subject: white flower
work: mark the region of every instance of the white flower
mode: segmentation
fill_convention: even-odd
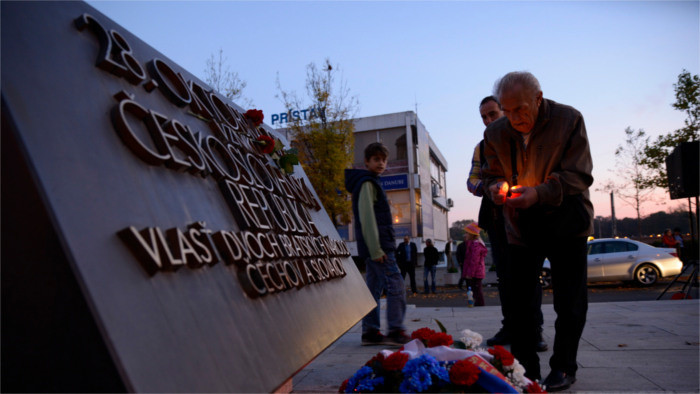
[[[512,365],[503,367],[506,373],[505,374],[508,380],[516,387],[522,388],[527,386],[528,382],[525,377],[525,368],[515,359]]]
[[[466,329],[461,332],[462,337],[459,339],[466,344],[467,349],[473,349],[477,347],[482,343],[483,339],[482,335],[478,333],[472,331],[468,329]]]

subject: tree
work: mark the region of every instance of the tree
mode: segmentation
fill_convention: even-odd
[[[451,227],[449,228],[450,238],[458,243],[462,242],[465,232],[465,228],[475,220],[462,219],[464,220],[459,220],[452,223]]]
[[[344,187],[344,169],[352,167],[354,147],[354,126],[353,119],[358,107],[358,100],[350,92],[342,78],[336,83],[335,74],[339,68],[332,66],[327,58],[326,63],[321,70],[313,62],[306,66],[306,92],[308,97],[304,101],[293,92],[284,91],[281,87],[278,76],[277,85],[280,94],[276,97],[280,98],[288,112],[289,128],[293,134],[291,145],[298,150],[299,160],[312,185],[318,194],[323,205],[336,226],[347,224],[350,220],[352,214],[351,199]],[[305,116],[296,116],[301,111]]]
[[[684,127],[658,137],[654,143],[647,142],[643,151],[644,155],[641,163],[652,171],[643,181],[644,186],[668,188],[665,159],[677,145],[684,142],[697,141],[699,137],[700,123],[700,77],[691,74],[685,69],[678,77],[678,81],[674,86],[676,94],[676,102],[671,105],[678,110],[686,112],[687,116]]]
[[[635,132],[632,128],[628,127],[624,130],[626,136],[624,145],[619,145],[615,152],[617,167],[614,172],[619,180],[618,182],[611,181],[605,186],[608,191],[613,190],[617,191],[617,195],[621,200],[635,209],[638,223],[638,233],[640,237],[642,233],[641,226],[641,208],[643,203],[654,200],[653,195],[654,187],[644,182],[651,176],[650,171],[642,162],[644,157],[644,147],[648,145],[649,139],[642,128]]]
[[[225,95],[229,99],[245,108],[252,108],[254,105],[252,100],[243,96],[243,89],[248,85],[245,81],[240,79],[237,72],[232,72],[226,63],[226,59],[223,56],[223,49],[219,50],[218,59],[213,53],[206,62],[205,77],[205,82],[218,92]]]

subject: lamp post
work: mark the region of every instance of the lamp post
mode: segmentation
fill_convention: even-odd
[[[617,235],[616,221],[614,203],[614,193],[612,190],[610,193],[611,210],[612,224],[612,236],[614,239]]]

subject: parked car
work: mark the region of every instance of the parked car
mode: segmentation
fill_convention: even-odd
[[[677,275],[681,272],[683,264],[678,257],[676,249],[655,247],[638,241],[627,239],[595,239],[588,242],[588,282],[613,281],[634,281],[643,286],[652,286],[659,278]],[[544,288],[551,288],[551,269],[550,262],[546,259],[542,267],[541,281]]]

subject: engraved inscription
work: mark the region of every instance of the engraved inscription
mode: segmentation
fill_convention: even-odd
[[[157,92],[169,103],[192,116],[192,123],[170,118],[140,103],[136,93],[120,90],[114,94],[115,104],[111,111],[111,119],[114,130],[129,151],[146,164],[215,181],[238,229],[211,231],[203,222],[192,223],[183,228],[162,229],[155,226],[139,229],[132,225],[117,232],[118,237],[124,242],[148,275],[187,269],[206,269],[220,262],[235,271],[241,287],[249,297],[256,297],[278,293],[345,276],[342,259],[351,255],[345,243],[322,235],[312,218],[310,210],[319,211],[322,207],[304,179],[281,172],[270,157],[262,153],[255,140],[269,132],[255,126],[216,92],[208,89],[196,82],[187,80],[162,59],[149,60],[144,68],[124,36],[115,30],[107,30],[91,15],[85,13],[73,21],[78,30],[92,32],[99,46],[95,66],[142,89],[135,92],[142,95]]]

